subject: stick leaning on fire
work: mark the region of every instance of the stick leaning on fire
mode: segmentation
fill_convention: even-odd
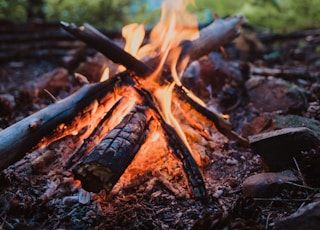
[[[110,99],[108,94],[112,89],[114,85],[121,85],[125,88],[133,84],[131,80],[127,78],[128,73],[121,73],[106,82],[103,82],[85,86],[76,93],[61,101],[51,105],[44,109],[22,120],[0,132],[0,168],[1,170],[7,167],[23,157],[25,153],[31,150],[44,145],[80,130],[86,126],[86,122],[79,122],[79,120],[88,121],[92,118],[91,110],[97,110],[101,114],[106,114],[111,108],[102,103]],[[112,60],[125,66],[139,77],[145,77],[153,70],[149,66],[131,56],[94,28],[87,24],[81,27],[77,27],[73,24],[61,23],[63,28],[107,56]],[[227,43],[232,41],[238,34],[237,26],[243,22],[243,18],[239,16],[226,20],[218,19],[200,32],[200,39],[189,42],[189,46],[184,53],[192,59],[196,59]],[[180,85],[174,85],[174,92],[181,101],[186,105],[195,109],[195,112],[204,117],[207,122],[211,122],[221,133],[230,138],[235,139],[242,144],[247,146],[247,140],[233,132],[230,123],[219,115],[210,111],[193,100],[188,94],[186,89]],[[89,129],[93,130],[98,123],[93,122]],[[110,52],[110,47],[117,49],[115,52]]]

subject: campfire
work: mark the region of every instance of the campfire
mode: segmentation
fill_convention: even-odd
[[[77,25],[71,22],[32,22],[25,25],[1,24],[0,44],[5,49],[0,52],[1,79],[0,86],[0,159],[0,227],[7,229],[82,229],[86,228],[129,229],[279,229],[305,224],[307,229],[318,226],[318,216],[312,216],[319,207],[319,148],[320,144],[319,97],[319,30],[305,31],[283,35],[261,32],[247,24],[241,15],[223,19],[213,15],[214,22],[203,25],[196,22],[194,15],[187,12],[185,1],[164,1],[159,23],[150,30],[145,30],[143,25],[134,23],[123,27],[122,31],[106,31],[86,23]]]
[[[132,24],[123,28],[123,35],[126,41],[124,49],[87,23],[80,27],[62,21],[62,27],[78,38],[102,53],[119,65],[117,72],[113,76],[109,76],[107,66],[99,84],[85,84],[79,91],[67,98],[23,120],[1,132],[2,141],[8,144],[2,144],[1,154],[7,158],[1,161],[1,169],[6,167],[24,155],[26,151],[47,145],[68,135],[78,135],[82,143],[64,164],[66,170],[72,169],[75,179],[81,180],[81,185],[85,190],[97,193],[104,189],[108,194],[119,179],[126,170],[132,175],[138,175],[141,170],[148,168],[153,168],[159,163],[171,160],[166,156],[170,151],[178,161],[180,166],[183,170],[188,182],[188,187],[192,196],[199,199],[206,199],[206,188],[197,165],[203,165],[206,158],[191,147],[192,137],[188,137],[180,122],[184,119],[205,138],[210,138],[209,132],[205,131],[206,127],[215,128],[228,137],[235,139],[242,144],[246,144],[246,140],[232,131],[231,126],[223,116],[213,111],[208,110],[203,102],[182,85],[180,78],[185,68],[191,61],[204,55],[234,38],[238,33],[236,28],[242,21],[241,16],[232,18],[228,21],[220,20],[204,28],[199,34],[195,17],[186,11],[184,3],[174,3],[164,2],[161,20],[153,29],[146,44],[141,44],[145,41],[143,25]],[[18,143],[19,147],[12,151],[11,143]],[[85,80],[85,76],[75,75]],[[215,40],[224,37],[228,40]],[[227,31],[219,31],[220,27]],[[152,161],[146,160],[152,157]]]

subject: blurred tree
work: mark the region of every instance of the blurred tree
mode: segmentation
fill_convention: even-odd
[[[22,22],[27,20],[27,15],[26,11],[27,1],[25,0],[0,0],[0,19],[11,20],[19,22]]]

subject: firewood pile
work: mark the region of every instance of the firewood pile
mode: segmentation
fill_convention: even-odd
[[[248,26],[241,15],[225,19],[218,19],[201,29],[199,38],[183,41],[168,50],[168,57],[162,60],[158,52],[155,56],[141,59],[125,50],[123,38],[119,32],[101,31],[86,23],[80,26],[68,22],[19,25],[13,24],[1,24],[0,51],[1,80],[0,89],[0,167],[2,171],[0,181],[1,227],[5,229],[55,229],[59,228],[78,229],[96,228],[113,229],[281,229],[301,227],[311,229],[318,225],[317,211],[320,207],[319,194],[320,99],[319,55],[317,51],[320,35],[318,30],[303,31],[282,35],[267,33]],[[168,62],[174,60],[179,80]],[[147,44],[152,36],[152,31],[142,42]],[[182,51],[178,56],[173,51],[178,48]],[[158,79],[153,74],[159,70]],[[170,108],[168,115],[164,107]]]

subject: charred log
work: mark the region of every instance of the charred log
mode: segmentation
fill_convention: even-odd
[[[147,136],[148,130],[148,122],[147,117],[145,114],[145,108],[142,106],[137,106],[132,112],[125,116],[121,122],[103,138],[101,142],[85,157],[79,165],[77,165],[73,171],[75,175],[75,179],[81,180],[83,188],[92,192],[98,192],[103,189],[109,192],[119,179],[125,170],[129,165],[135,156]]]

